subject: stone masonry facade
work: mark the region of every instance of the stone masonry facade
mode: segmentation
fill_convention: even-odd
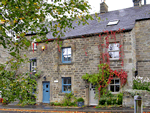
[[[29,59],[34,58],[36,57],[37,61],[37,72],[41,70],[41,76],[38,80],[37,93],[38,91],[37,98],[37,103],[42,103],[43,95],[43,87],[42,82],[47,81],[51,82],[50,83],[50,102],[60,102],[64,99],[65,93],[62,93],[62,77],[71,77],[71,90],[77,98],[78,97],[83,97],[85,101],[85,105],[89,105],[89,88],[86,88],[85,85],[89,85],[89,83],[87,83],[81,78],[83,74],[90,73],[88,74],[98,73],[98,65],[100,62],[100,53],[103,51],[99,51],[98,46],[100,44],[104,43],[104,38],[108,35],[104,35],[102,39],[103,40],[99,40],[99,36],[94,36],[82,38],[67,39],[62,41],[62,48],[67,47],[71,47],[71,52],[72,52],[71,56],[72,60],[71,63],[67,64],[62,63],[61,59],[62,51],[59,52],[58,49],[57,44],[53,42],[49,42],[47,45],[44,43],[39,43],[37,47],[37,50],[33,52],[30,47],[29,51],[22,51],[21,53],[22,55],[26,54],[27,55]],[[123,37],[122,36],[121,38],[121,34],[116,34],[116,41],[119,42],[122,37],[123,39],[121,43],[122,45],[123,43],[124,57],[124,65],[122,68],[121,64],[121,60],[112,60],[110,61],[110,65],[113,70],[124,69],[128,74],[128,84],[123,88],[131,88],[132,82],[132,78],[134,74],[132,69],[136,67],[135,65],[136,61],[135,46],[135,42],[134,44],[135,37],[134,30],[131,31],[122,33]],[[18,73],[29,71],[29,68],[30,64],[28,63],[22,65],[24,66],[20,68]],[[115,40],[111,38],[110,43],[116,42],[115,41]],[[44,51],[41,49],[42,45],[46,47]],[[43,79],[44,76],[46,76],[46,80]],[[58,83],[53,81],[58,80]],[[87,55],[84,53],[87,52]]]
[[[87,83],[81,78],[83,74],[90,73],[88,74],[98,73],[98,65],[100,62],[100,53],[103,52],[98,50],[98,45],[104,43],[104,38],[108,35],[104,35],[100,41],[98,36],[88,36],[84,38],[83,37],[68,39],[62,41],[62,46],[59,53],[58,49],[57,44],[51,41],[47,45],[44,43],[38,43],[37,50],[33,51],[30,47],[28,51],[25,50],[21,52],[22,57],[25,53],[29,59],[33,58],[37,58],[37,72],[41,71],[41,77],[37,80],[38,84],[37,89],[38,94],[37,95],[37,103],[42,103],[43,95],[43,87],[42,83],[45,81],[50,81],[50,102],[57,102],[55,101],[61,102],[66,94],[62,92],[62,77],[71,77],[71,90],[76,97],[83,97],[85,101],[85,105],[89,105],[89,96],[90,98],[89,89],[84,86],[88,85],[89,87],[89,83]],[[144,20],[140,21],[136,21],[135,27],[130,31],[125,32],[121,34],[116,34],[116,42],[120,42],[120,38],[122,38],[121,44],[123,45],[124,57],[124,67],[121,66],[121,60],[110,60],[110,65],[113,70],[124,69],[128,74],[128,81],[124,88],[120,90],[128,89],[132,89],[132,79],[135,74],[135,70],[139,71],[138,72],[138,76],[150,77],[150,49],[150,20]],[[62,63],[61,54],[62,56],[62,47],[71,47],[71,53],[72,51],[71,58],[72,58],[71,63],[67,64]],[[30,70],[30,62],[22,65],[18,71],[18,73],[29,72]],[[8,60],[10,56],[1,49],[1,63],[5,63],[3,59]],[[109,40],[110,44],[111,43],[115,42],[114,38]],[[44,51],[41,49],[42,45],[46,47]],[[46,76],[46,80],[43,79],[44,76]],[[58,83],[53,81],[58,80]],[[85,52],[87,52],[87,57],[85,53]]]
[[[146,77],[150,77],[150,70],[149,72],[150,68],[150,20],[145,20],[141,21],[137,21],[135,25],[135,29],[136,45],[136,53],[137,63],[137,67],[138,75],[141,76]]]

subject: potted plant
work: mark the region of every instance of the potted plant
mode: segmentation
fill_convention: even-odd
[[[84,99],[81,97],[77,99],[78,108],[79,107],[85,106],[84,105]]]

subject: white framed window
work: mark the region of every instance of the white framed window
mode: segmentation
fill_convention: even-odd
[[[35,59],[30,59],[30,71],[32,72],[36,72],[37,68],[36,70],[37,66],[37,60]]]
[[[108,51],[110,59],[111,60],[112,59],[113,60],[114,59],[119,60],[119,43],[110,43],[109,46]]]
[[[114,92],[114,94],[119,92],[120,90],[120,79],[118,78],[114,78],[110,81],[112,82],[109,84],[109,89],[113,94]]]
[[[31,45],[32,50],[35,49],[33,50],[37,50],[37,44],[34,42],[33,41]]]

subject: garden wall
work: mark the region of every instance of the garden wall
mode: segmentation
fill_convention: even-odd
[[[150,106],[150,92],[149,92],[145,90],[133,90],[131,89],[129,90],[130,89],[126,90],[123,92],[123,107],[129,107],[134,106],[134,96],[136,95],[140,95],[142,97],[142,101],[144,106]]]

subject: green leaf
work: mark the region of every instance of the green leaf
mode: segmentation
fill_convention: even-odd
[[[36,42],[40,42],[42,40],[40,39],[36,39]]]
[[[31,45],[29,41],[27,41],[26,40],[25,45],[29,47]]]
[[[17,54],[14,52],[9,53],[10,55],[15,56]]]

